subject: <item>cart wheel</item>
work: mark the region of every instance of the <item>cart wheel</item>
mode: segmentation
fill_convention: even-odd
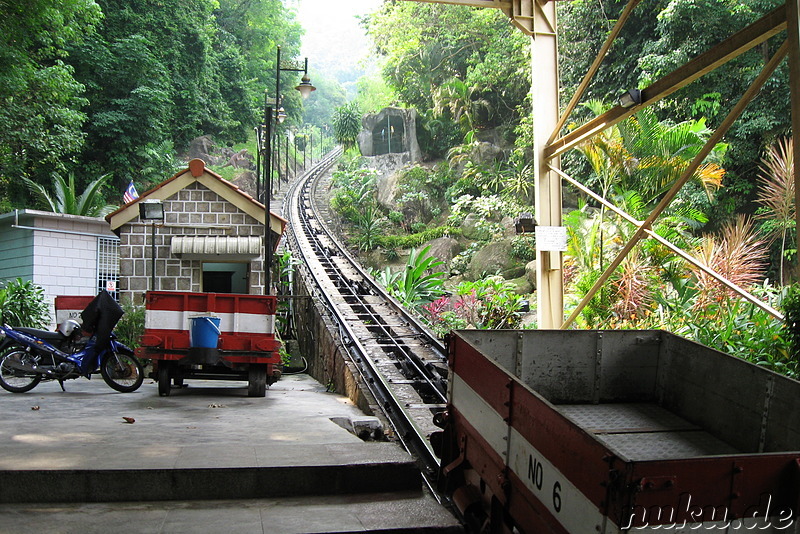
[[[267,366],[264,364],[250,364],[248,374],[249,381],[248,388],[248,397],[264,397],[266,392],[266,374]]]
[[[170,392],[170,366],[166,361],[160,361],[158,367],[158,391],[160,396],[169,396]]]

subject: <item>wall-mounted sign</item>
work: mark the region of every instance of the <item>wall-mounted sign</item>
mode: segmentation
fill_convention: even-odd
[[[567,251],[567,234],[566,227],[562,226],[536,226],[535,230],[536,242],[536,248],[540,251]]]

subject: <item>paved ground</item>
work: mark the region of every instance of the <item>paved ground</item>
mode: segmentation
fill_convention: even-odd
[[[43,383],[26,394],[13,394],[0,390],[0,446],[4,452],[0,460],[0,469],[21,469],[41,467],[78,467],[85,459],[85,446],[122,446],[126,448],[141,448],[141,460],[149,465],[176,466],[180,459],[181,449],[224,445],[229,452],[228,457],[215,459],[221,462],[236,462],[242,448],[253,449],[256,444],[264,445],[271,442],[322,443],[360,443],[359,439],[331,421],[335,417],[365,417],[347,398],[325,392],[324,387],[306,375],[285,376],[270,388],[264,398],[248,398],[246,382],[188,381],[189,387],[173,390],[169,397],[159,397],[154,381],[148,379],[135,393],[123,394],[110,389],[99,376],[89,380],[82,379],[65,382],[65,392],[54,382]],[[118,459],[98,457],[91,461],[118,461]],[[126,417],[136,421],[128,424]]]
[[[0,391],[0,475],[51,472],[53,476],[85,469],[136,470],[167,470],[218,467],[231,468],[333,465],[347,461],[366,450],[370,461],[394,461],[407,455],[396,444],[365,443],[331,419],[345,422],[366,418],[347,398],[325,392],[324,386],[305,375],[286,376],[268,389],[265,398],[249,398],[245,382],[188,381],[189,387],[173,391],[170,397],[159,397],[155,383],[148,379],[136,393],[121,394],[109,389],[101,379],[70,381],[62,393],[57,383],[44,383],[25,395]],[[0,504],[0,533],[33,532],[117,533],[128,532],[272,532],[459,531],[456,520],[421,489],[413,491],[315,496],[295,496],[265,499],[176,500],[148,502],[50,503]],[[0,489],[0,493],[24,489],[22,484]]]

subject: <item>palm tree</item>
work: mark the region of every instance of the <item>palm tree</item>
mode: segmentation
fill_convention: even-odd
[[[107,204],[101,194],[101,189],[111,176],[107,174],[91,182],[81,194],[77,194],[74,176],[71,172],[66,182],[60,175],[54,174],[53,183],[54,196],[43,186],[26,178],[22,178],[28,186],[38,197],[39,203],[44,205],[48,210],[57,213],[95,217],[101,217],[113,211],[117,206]]]
[[[686,121],[676,124],[659,121],[653,109],[645,108],[634,116],[618,125],[600,133],[578,147],[591,166],[601,187],[601,195],[606,197],[613,188],[619,191],[637,191],[647,205],[654,204],[668,191],[691,161],[699,152],[711,133],[703,119]],[[699,167],[692,179],[704,189],[709,197],[720,187],[725,171],[719,164],[727,151],[727,144],[719,143],[714,148],[704,164]],[[605,110],[605,106],[596,100],[585,105],[598,116]]]
[[[645,108],[630,119],[619,124],[619,128],[625,147],[633,159],[628,162],[629,172],[618,175],[624,189],[638,191],[647,204],[656,202],[672,187],[687,166],[700,151],[711,134],[705,123],[705,119],[685,121],[677,124],[659,121],[654,111],[649,108]],[[727,151],[727,144],[719,143],[714,148],[708,158],[697,170],[691,180],[702,186],[710,198],[715,190],[720,187],[725,171],[719,164]]]
[[[333,123],[334,136],[337,142],[341,144],[345,150],[353,148],[357,145],[358,136],[361,130],[361,114],[358,108],[358,104],[354,101],[336,108],[332,119]]]
[[[607,199],[613,186],[621,180],[623,175],[629,172],[630,164],[633,158],[624,147],[619,128],[611,127],[599,133],[587,141],[581,144],[577,148],[588,161],[600,186],[600,196]],[[600,237],[598,241],[599,251],[598,255],[599,263],[598,267],[601,272],[604,267],[604,238],[603,234],[606,206],[601,204],[599,219],[597,227],[600,233]],[[591,100],[584,105],[597,116],[607,111],[608,106],[598,100]]]
[[[653,110],[645,109],[632,118],[602,132],[578,147],[592,169],[594,182],[601,190],[600,195],[610,200],[635,219],[644,220],[658,201],[675,182],[702,147],[710,134],[703,120],[675,124],[659,122]],[[625,319],[637,316],[650,307],[654,293],[661,280],[668,283],[681,280],[674,277],[676,256],[657,243],[644,241],[615,274],[600,299],[613,306],[616,316]],[[583,225],[570,230],[578,237],[569,242],[582,243],[582,247],[571,247],[569,252],[581,251],[576,262],[585,269],[603,271],[608,247],[613,252],[629,239],[633,226],[612,215],[610,222],[602,205],[599,214],[582,220]],[[707,216],[691,202],[675,202],[654,225],[653,230],[663,237],[686,244],[694,242],[690,231],[700,228],[707,220]],[[693,182],[703,187],[709,197],[720,184],[725,171],[718,164],[727,147],[720,143],[693,177]],[[585,105],[597,115],[606,109],[600,102],[593,101]],[[585,284],[588,275],[576,276],[578,290]],[[663,272],[660,278],[655,276],[657,271]]]
[[[476,129],[477,113],[483,108],[487,113],[491,110],[488,100],[477,96],[478,88],[469,86],[463,81],[457,78],[453,78],[434,90],[434,112],[438,115],[442,115],[445,110],[449,110],[454,122],[460,125],[465,133]]]

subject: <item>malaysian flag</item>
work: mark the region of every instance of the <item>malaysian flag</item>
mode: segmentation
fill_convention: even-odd
[[[123,195],[123,199],[126,204],[138,199],[139,195],[132,181],[131,180],[128,186]]]

